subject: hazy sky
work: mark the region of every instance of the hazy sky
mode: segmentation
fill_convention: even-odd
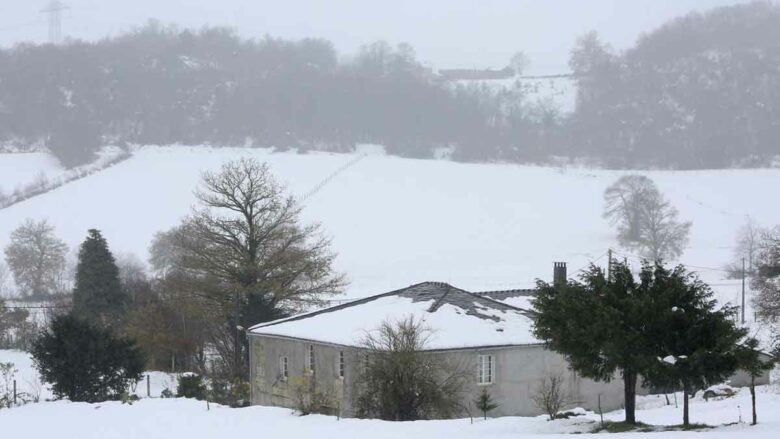
[[[721,5],[748,2],[736,0],[381,0],[62,0],[71,7],[63,21],[63,34],[71,37],[92,39],[114,34],[140,25],[153,18],[187,27],[200,27],[204,25],[225,25],[233,27],[246,36],[269,35],[288,38],[319,37],[330,39],[341,53],[350,53],[363,44],[382,39],[392,43],[407,42],[415,47],[420,59],[436,67],[503,67],[515,51],[523,50],[530,56],[534,73],[550,73],[566,70],[569,51],[577,36],[591,29],[597,30],[605,40],[619,48],[629,46],[640,33],[651,30],[670,18],[695,9],[699,10]],[[0,44],[5,46],[21,41],[45,41],[47,37],[47,20],[39,11],[50,0],[0,0]]]

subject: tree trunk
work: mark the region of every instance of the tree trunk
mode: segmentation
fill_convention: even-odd
[[[683,391],[683,426],[688,428],[689,424],[689,403],[688,390],[687,386],[684,386]]]
[[[629,369],[625,369],[623,373],[624,377],[624,402],[626,414],[625,415],[625,422],[629,424],[636,424],[635,410],[636,390],[636,385],[637,377],[636,372],[632,371]]]
[[[756,401],[755,382],[755,377],[751,375],[750,391],[751,395],[752,409],[752,425],[756,425],[757,423]]]

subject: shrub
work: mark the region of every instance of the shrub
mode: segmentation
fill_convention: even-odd
[[[481,394],[475,402],[477,407],[483,415],[484,419],[487,419],[487,413],[499,407],[499,405],[493,401],[491,396],[487,389],[483,388]]]
[[[385,322],[375,331],[367,336],[362,347],[367,352],[368,360],[360,377],[358,385],[359,392],[356,403],[358,417],[367,418],[379,418],[384,420],[399,421],[452,417],[462,411],[461,396],[465,375],[460,369],[444,361],[442,357],[425,351],[425,345],[430,333],[421,323],[410,317],[394,323]]]
[[[224,378],[219,376],[209,378],[209,385],[208,400],[217,403],[234,407],[244,407],[249,405],[249,381]]]
[[[5,408],[10,408],[13,402],[13,389],[12,385],[15,374],[17,371],[13,363],[7,362],[9,363],[0,363],[0,409]]]
[[[313,413],[326,414],[330,403],[330,398],[324,393],[319,390],[316,385],[316,381],[312,375],[305,375],[302,377],[291,378],[295,403],[295,408],[302,417]]]
[[[50,329],[42,334],[33,344],[32,354],[35,365],[44,381],[51,384],[53,393],[60,398],[67,398],[72,401],[96,402],[119,399],[131,383],[140,380],[144,369],[145,359],[132,340],[115,336],[109,331],[95,326],[72,315],[54,317]]]
[[[176,394],[177,397],[192,398],[200,400],[204,400],[206,397],[207,389],[202,377],[196,374],[191,373],[187,373],[180,376],[178,383]]]
[[[546,413],[551,421],[556,419],[560,410],[566,405],[571,403],[572,399],[565,387],[565,381],[562,374],[549,374],[540,380],[539,384],[531,398],[535,405]]]

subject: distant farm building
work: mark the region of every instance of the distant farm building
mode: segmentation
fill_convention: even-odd
[[[441,80],[448,81],[473,80],[485,80],[508,79],[515,76],[515,70],[509,66],[499,70],[493,69],[441,69],[438,71],[438,75]]]

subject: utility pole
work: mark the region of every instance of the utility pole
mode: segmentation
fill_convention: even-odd
[[[51,0],[47,6],[39,12],[49,15],[49,42],[53,44],[57,44],[61,41],[62,35],[62,12],[70,8],[58,0]]]
[[[238,383],[242,377],[241,370],[241,343],[240,334],[241,330],[240,321],[240,296],[237,288],[234,292],[234,321],[235,327],[234,350],[234,357],[235,377]]]
[[[745,323],[745,282],[746,274],[745,259],[743,256],[742,261],[742,289],[741,312],[741,321],[744,326]]]
[[[613,256],[613,252],[611,248],[609,248],[608,251],[608,259],[607,276],[607,280],[610,281],[611,280],[612,262]]]

